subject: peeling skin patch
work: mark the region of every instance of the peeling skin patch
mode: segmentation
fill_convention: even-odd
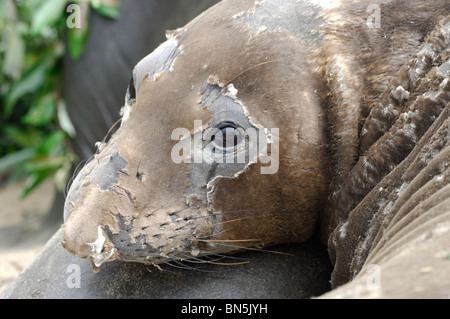
[[[128,101],[128,95],[125,99],[125,103],[120,112],[120,114],[122,117],[121,121],[122,123],[128,120],[129,117],[131,113],[132,108],[132,104]]]
[[[91,184],[97,184],[102,190],[106,190],[117,183],[119,178],[119,172],[126,167],[127,163],[117,152],[111,156],[103,157],[90,173]]]
[[[240,105],[243,111],[245,116],[251,124],[255,127],[261,128],[263,125],[258,125],[250,115],[248,110],[245,106],[244,103],[237,98],[238,91],[235,87],[233,83],[229,83],[226,88],[224,83],[220,82],[219,77],[215,75],[210,75],[205,83],[202,87],[200,93],[202,97],[200,104],[204,106],[210,105],[209,104],[220,95],[216,94],[218,96],[211,96],[211,90],[213,89],[207,87],[207,84],[218,87],[220,88],[215,90],[221,90],[224,96],[227,96],[233,99],[234,102]]]
[[[227,90],[225,94],[225,95],[230,97],[234,99],[236,99],[236,94],[237,96],[238,91],[234,86],[232,83],[227,86]]]
[[[298,38],[309,43],[316,43],[319,39],[319,27],[325,22],[321,16],[321,12],[319,7],[309,1],[287,0],[283,1],[256,1],[253,9],[248,12],[242,12],[233,16],[234,22],[243,22],[253,29],[253,35],[269,30],[276,31],[284,30],[289,32]],[[309,30],[309,32],[304,32],[304,30]]]
[[[105,246],[106,239],[103,233],[101,226],[98,226],[98,237],[95,242],[91,243],[88,243],[88,245],[91,249],[93,254],[91,256],[93,262],[96,267],[99,267],[105,262],[112,256],[114,252],[114,248],[112,248],[109,252],[105,249],[104,244]]]
[[[243,131],[249,128],[256,128],[248,119],[241,104],[235,100],[235,96],[238,92],[236,88],[231,84],[224,88],[220,85],[218,77],[210,76],[201,88],[200,92],[201,98],[200,106],[209,108],[212,112],[212,121],[207,125],[206,129],[218,129],[225,123],[231,123]],[[256,158],[249,158],[248,149],[248,145],[243,148],[238,148],[236,153],[231,154],[235,158],[229,163],[227,159],[223,159],[223,163],[214,162],[214,158],[202,145],[201,149],[193,148],[194,158],[196,153],[202,153],[202,158],[207,159],[199,163],[191,163],[191,182],[192,186],[187,190],[186,195],[188,197],[194,194],[201,195],[204,200],[206,200],[207,185],[213,180],[218,177],[227,177],[236,178],[240,173],[244,172],[247,166],[255,162]],[[244,154],[245,162],[242,163],[236,159],[242,151]],[[193,134],[201,134],[204,132],[196,132]],[[192,138],[191,136],[186,138]]]
[[[181,47],[175,35],[171,33],[166,34],[168,40],[163,43],[150,54],[141,60],[136,66],[133,71],[132,85],[134,86],[134,90],[130,90],[130,86],[128,89],[125,98],[125,102],[121,111],[122,119],[122,124],[127,121],[133,109],[134,102],[134,96],[136,96],[139,90],[141,82],[146,78],[149,80],[157,81],[163,73],[173,71],[173,65],[177,57],[181,52]],[[130,91],[134,91],[132,95],[130,95]]]
[[[144,78],[147,73],[148,75],[148,79],[155,81],[157,80],[159,74],[166,72],[171,72],[173,69],[173,65],[177,56],[181,53],[181,49],[178,42],[175,37],[171,37],[163,43],[154,51],[139,62],[136,66],[133,73],[135,82],[136,92],[140,89],[140,83]]]

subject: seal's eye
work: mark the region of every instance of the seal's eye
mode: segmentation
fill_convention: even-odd
[[[220,124],[217,128],[219,130],[216,134],[211,137],[211,141],[214,147],[219,150],[226,151],[233,150],[242,143],[244,139],[244,135],[241,129],[237,127],[234,123],[229,122],[225,122]]]
[[[130,80],[129,86],[128,89],[128,96],[129,100],[133,100],[136,99],[136,92],[134,82],[133,76]]]

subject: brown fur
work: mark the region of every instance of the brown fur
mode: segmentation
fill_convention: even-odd
[[[392,93],[400,84],[407,90],[414,91],[415,85],[408,76],[408,70],[419,68],[417,78],[422,77],[424,72],[432,66],[432,62],[424,63],[415,62],[422,58],[413,59],[428,32],[437,22],[448,14],[450,6],[446,1],[436,1],[431,4],[421,1],[396,1],[386,4],[379,4],[382,11],[380,29],[369,29],[366,24],[368,15],[366,8],[374,1],[347,1],[338,8],[325,13],[334,23],[324,29],[325,39],[322,55],[325,75],[330,87],[329,110],[330,135],[333,158],[333,178],[331,191],[340,189],[342,183],[348,183],[347,175],[356,162],[383,133],[387,131],[401,112],[403,101],[395,101]],[[323,215],[322,237],[327,239],[327,234],[337,226],[332,220],[328,226],[328,218],[344,221],[350,207],[336,209],[334,202],[344,200],[352,195],[341,197],[342,191],[335,194],[329,205],[331,209]],[[354,190],[361,193],[354,199],[355,204],[375,185],[366,179]],[[342,58],[348,63],[341,65],[335,61]],[[375,172],[375,179],[379,179],[384,173]],[[388,167],[389,163],[383,159],[379,160]],[[405,156],[405,152],[400,151],[400,157]],[[371,119],[365,120],[370,113]]]
[[[412,238],[438,227],[437,220],[418,230],[405,226],[409,223],[420,224],[416,207],[420,199],[413,202],[407,198],[414,195],[424,201],[429,197],[430,205],[444,204],[449,193],[442,189],[440,197],[431,196],[447,183],[444,176],[448,161],[448,152],[445,148],[449,139],[448,118],[448,103],[450,99],[450,85],[436,70],[449,59],[449,30],[441,27],[450,21],[448,17],[450,6],[447,2],[418,3],[411,6],[419,9],[397,15],[401,1],[383,6],[385,35],[390,34],[380,48],[382,52],[376,50],[368,60],[374,62],[367,64],[360,64],[359,68],[370,74],[363,75],[366,81],[360,100],[362,126],[358,152],[360,157],[350,170],[341,172],[333,188],[322,230],[332,232],[329,242],[330,255],[335,266],[332,279],[333,287],[339,286],[349,281],[373,260],[378,261],[382,255],[379,251],[381,247],[397,242],[396,237]],[[444,179],[437,190],[432,184],[425,184],[433,177],[440,176]],[[403,21],[420,21],[419,25],[410,29],[401,27]],[[418,167],[417,157],[420,153],[429,158]],[[413,181],[415,186],[408,186],[408,191],[398,199],[399,192]],[[436,96],[430,97],[422,96],[429,91],[437,91]],[[379,98],[371,99],[380,88],[384,90]],[[397,253],[402,246],[406,251],[408,242],[404,241],[402,245],[397,244]],[[427,216],[435,214],[436,210],[422,211]],[[399,86],[409,93],[409,97],[405,99]],[[335,163],[339,172],[341,161],[338,156]],[[340,295],[351,296],[348,290],[342,290]],[[446,214],[445,208],[438,215],[442,219]],[[365,108],[371,110],[364,121]],[[428,173],[418,174],[425,168],[432,171]],[[429,139],[435,140],[433,146],[427,144]],[[386,234],[386,228],[392,228],[391,235]],[[441,293],[443,284],[435,287]],[[402,295],[398,286],[394,293]],[[394,287],[387,285],[385,292]],[[397,47],[405,51],[394,50],[390,50]],[[407,163],[415,160],[415,166]],[[401,268],[393,271],[400,273]],[[388,61],[394,61],[390,67]],[[369,254],[375,259],[367,258]],[[381,71],[378,75],[372,72]],[[388,73],[383,72],[387,67]]]

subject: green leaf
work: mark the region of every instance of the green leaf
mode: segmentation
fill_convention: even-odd
[[[23,198],[27,196],[30,192],[36,188],[54,172],[50,170],[47,171],[41,171],[35,172],[29,176],[21,193],[21,197]]]
[[[38,156],[33,159],[27,162],[23,165],[23,169],[28,172],[31,173],[39,172],[44,171],[53,171],[53,172],[60,168],[65,162],[65,157],[63,156]]]
[[[26,94],[33,92],[44,82],[48,65],[44,62],[37,65],[33,67],[25,73],[21,79],[13,85],[8,93],[5,98],[5,106],[3,115],[6,119],[10,116],[13,109],[18,100]]]
[[[24,61],[25,53],[25,45],[21,35],[18,29],[15,24],[6,27],[6,43],[4,43],[6,49],[4,61],[3,72],[6,75],[8,75],[15,79],[19,78],[21,74]]]
[[[36,35],[40,34],[42,30],[46,27],[51,26],[56,23],[57,20],[64,16],[64,10],[69,0],[48,0],[46,1],[42,1],[41,5],[35,13],[32,18],[31,31],[32,34]]]
[[[89,23],[84,23],[82,28],[67,28],[67,37],[69,53],[72,59],[78,59],[82,54],[86,45],[88,37]]]
[[[53,92],[50,92],[37,99],[37,100],[31,107],[29,112],[21,119],[24,124],[39,126],[45,125],[49,123],[54,119],[56,106],[55,98]]]
[[[101,3],[98,7],[94,7],[97,12],[104,16],[112,19],[116,19],[119,18],[120,15],[119,10],[119,5],[108,5]]]
[[[76,136],[76,132],[74,127],[67,112],[66,106],[64,102],[65,101],[59,101],[57,109],[57,112],[59,124],[63,130],[67,133],[69,137],[73,138]]]
[[[64,141],[66,137],[66,134],[62,131],[57,131],[48,135],[44,140],[38,149],[38,154],[43,155],[56,155],[61,152],[64,147]]]
[[[15,147],[26,148],[36,148],[36,145],[40,145],[42,141],[42,132],[37,129],[32,127],[24,128],[11,124],[3,127],[3,133],[5,138],[14,144]]]
[[[1,158],[0,159],[0,174],[2,174],[8,171],[10,171],[14,168],[33,158],[35,155],[35,150],[31,148],[27,148],[8,155]]]
[[[64,190],[68,180],[71,175],[72,169],[71,171],[72,165],[72,161],[71,163],[70,159],[66,158],[66,160],[64,164],[57,170],[53,176],[53,180],[58,190],[60,191]]]

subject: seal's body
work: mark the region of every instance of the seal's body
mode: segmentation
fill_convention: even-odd
[[[320,219],[322,238],[327,242],[334,264],[333,285],[341,285],[360,272],[367,260],[373,260],[394,274],[400,271],[402,263],[390,264],[387,258],[409,243],[431,238],[420,251],[432,246],[438,269],[449,269],[445,247],[435,244],[449,242],[450,232],[444,221],[449,212],[448,169],[449,134],[448,121],[449,85],[450,4],[446,1],[356,1],[340,2],[300,1],[233,1],[229,0],[212,7],[183,28],[168,33],[168,40],[136,66],[126,99],[120,128],[76,177],[66,201],[63,245],[69,251],[92,261],[95,269],[110,260],[123,260],[154,264],[236,251],[248,247],[261,247],[288,241],[304,241],[311,237]],[[439,280],[429,289],[444,294],[449,286]],[[422,228],[416,225],[419,216],[438,216]],[[385,284],[388,293],[399,294],[399,284]],[[418,292],[429,291],[421,286]]]

